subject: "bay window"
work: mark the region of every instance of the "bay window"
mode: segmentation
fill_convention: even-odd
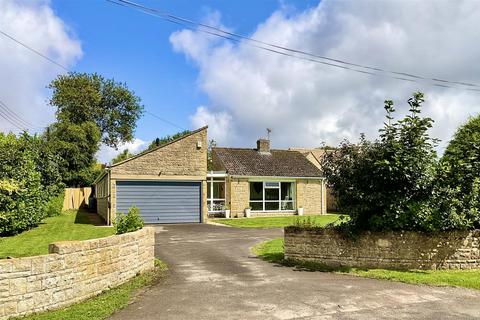
[[[295,182],[275,182],[265,181],[263,182],[250,182],[250,206],[253,211],[290,211],[295,210],[294,198]]]

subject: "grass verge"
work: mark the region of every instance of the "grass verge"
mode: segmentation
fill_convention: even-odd
[[[9,256],[14,257],[35,256],[36,255],[48,254],[48,246],[51,242],[74,240],[85,240],[109,236],[115,233],[113,227],[95,226],[91,224],[88,218],[87,212],[80,210],[73,210],[64,212],[58,216],[47,218],[37,227],[14,236],[6,237],[0,237],[0,259],[5,258]]]
[[[153,284],[160,280],[165,274],[167,267],[161,260],[155,260],[155,268],[153,271],[144,273],[137,276],[123,284],[117,287],[104,292],[96,296],[79,303],[66,308],[29,316],[16,319],[29,320],[97,320],[106,319],[115,312],[126,307],[134,295],[142,288]]]
[[[334,222],[339,219],[340,215],[336,214],[329,214],[325,215],[308,216],[300,217],[296,216],[274,217],[262,217],[246,218],[224,219],[212,219],[213,222],[231,226],[239,228],[276,228],[288,226],[295,224],[298,221],[309,220],[309,223],[315,224],[317,226],[324,226],[330,223]]]
[[[276,239],[260,243],[256,245],[252,248],[253,253],[265,260],[274,263],[296,268],[300,270],[343,273],[355,275],[369,278],[380,279],[417,284],[423,284],[441,286],[456,286],[480,290],[480,270],[418,270],[400,271],[381,269],[367,269],[340,267],[341,268],[332,268],[316,262],[305,262],[293,260],[285,260],[284,255],[283,238]]]

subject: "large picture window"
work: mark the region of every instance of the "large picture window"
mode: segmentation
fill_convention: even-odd
[[[250,182],[250,206],[253,211],[288,211],[295,210],[294,196],[295,184],[294,182]]]

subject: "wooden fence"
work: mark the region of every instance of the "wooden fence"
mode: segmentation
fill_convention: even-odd
[[[63,205],[63,210],[75,209],[79,209],[79,208],[88,206],[88,200],[91,194],[92,190],[90,187],[86,187],[82,188],[65,188],[65,195]]]

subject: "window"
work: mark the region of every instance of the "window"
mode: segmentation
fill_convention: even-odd
[[[222,177],[221,179],[217,178],[210,178],[207,182],[207,194],[208,212],[220,212],[224,211],[225,207],[225,181]]]
[[[295,210],[294,199],[294,182],[250,182],[250,206],[253,211],[288,211]]]

